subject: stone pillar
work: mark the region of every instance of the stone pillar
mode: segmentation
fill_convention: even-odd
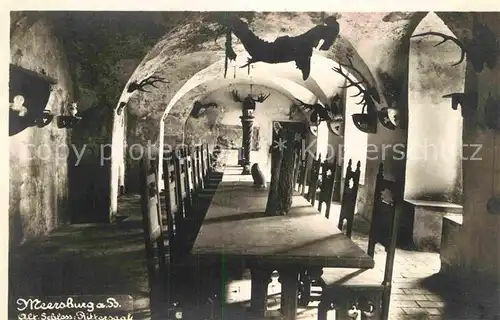
[[[250,163],[251,165],[250,156],[251,146],[252,140],[253,126],[254,116],[245,114],[240,117],[242,124],[243,138],[242,136],[243,159],[242,163],[243,167],[242,175],[246,175],[250,174]]]

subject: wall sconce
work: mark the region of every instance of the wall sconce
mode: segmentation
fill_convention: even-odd
[[[77,106],[77,104],[78,103],[74,102],[67,106],[67,111],[69,115],[59,115],[57,121],[58,128],[65,128],[69,129],[74,127],[73,126],[79,122],[82,118],[75,115],[78,113]]]
[[[451,98],[452,106],[452,110],[457,110],[459,103],[461,106],[461,113],[463,118],[468,119],[475,117],[476,113],[478,97],[477,92],[469,92],[467,93],[453,93],[441,96],[444,98]]]

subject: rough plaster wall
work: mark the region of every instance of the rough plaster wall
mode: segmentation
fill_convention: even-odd
[[[488,214],[486,210],[486,203],[495,190],[498,198],[500,187],[500,173],[498,169],[500,165],[500,133],[481,127],[473,121],[464,121],[463,143],[468,144],[482,144],[481,151],[475,156],[483,159],[479,161],[463,161],[463,192],[464,196],[463,225],[460,231],[458,246],[458,255],[453,266],[454,271],[461,274],[478,276],[481,271],[481,279],[490,282],[500,281],[500,242],[498,230],[500,229],[500,216]],[[500,54],[494,69],[485,68],[479,75],[471,70],[471,66],[467,65],[466,83],[465,92],[478,91],[478,103],[479,113],[482,114],[484,105],[490,94],[500,100],[500,89],[498,85],[500,81]],[[498,13],[482,13],[481,18],[496,35],[497,39],[500,38],[500,19]],[[464,148],[464,157],[471,157],[474,150],[470,148]],[[484,121],[481,115],[478,121]],[[496,155],[493,151],[496,146]]]
[[[439,37],[426,37],[412,38],[410,49],[409,82],[409,107],[408,156],[406,172],[405,198],[412,199],[452,202],[461,202],[461,189],[462,119],[460,108],[456,110],[451,109],[451,99],[442,97],[443,95],[456,92],[463,92],[465,83],[465,63],[455,66],[451,65],[460,58],[460,48],[453,43],[447,42],[437,47],[433,47],[443,39]],[[431,31],[440,32],[453,36],[451,32],[435,14],[429,14],[416,29],[414,34]]]
[[[55,121],[44,128],[29,128],[18,134],[9,138],[10,152],[10,200],[9,207],[10,243],[14,244],[46,234],[61,224],[68,221],[68,180],[67,175],[68,169],[67,160],[63,151],[68,142],[70,131],[58,129]],[[61,112],[70,101],[72,94],[72,85],[65,53],[59,41],[53,35],[51,24],[45,18],[30,24],[24,24],[22,19],[12,30],[10,43],[11,63],[38,72],[45,71],[48,76],[57,79],[58,83],[54,86],[48,102],[45,108],[57,114]]]

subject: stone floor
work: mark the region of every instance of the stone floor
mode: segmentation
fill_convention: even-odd
[[[58,295],[83,293],[88,294],[130,294],[134,299],[134,319],[165,319],[166,305],[156,305],[156,310],[160,310],[158,318],[151,315],[145,264],[144,244],[141,231],[139,198],[136,194],[120,197],[120,214],[125,219],[116,225],[79,225],[62,228],[47,239],[12,251],[11,255],[9,292],[12,298],[18,295]],[[440,262],[438,253],[427,253],[398,249],[396,255],[392,296],[390,308],[390,319],[500,319],[492,310],[500,304],[496,297],[479,297],[473,287],[449,280],[439,273]],[[229,320],[248,319],[244,308],[249,305],[250,293],[250,282],[248,274],[237,280],[226,282],[226,302],[221,309],[223,315],[220,319]],[[269,287],[269,319],[278,314],[280,285],[276,275]],[[359,220],[354,227],[357,231],[352,238],[362,247],[366,247],[367,238],[363,221]],[[315,303],[311,303],[308,307],[299,309],[299,319],[314,319],[316,315]],[[384,253],[381,247],[376,249],[376,266],[383,265]]]

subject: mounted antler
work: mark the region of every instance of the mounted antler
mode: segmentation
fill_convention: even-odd
[[[263,103],[270,95],[271,94],[262,94],[262,93],[257,96],[257,99],[254,99],[255,102]]]
[[[499,45],[495,33],[490,30],[485,24],[479,22],[475,15],[472,30],[472,38],[464,43],[454,37],[437,32],[430,31],[414,35],[411,38],[430,35],[442,37],[442,41],[435,45],[435,47],[448,41],[451,41],[461,48],[461,56],[459,61],[453,64],[453,66],[457,65],[464,61],[467,54],[467,59],[473,66],[476,72],[481,72],[483,69],[485,64],[492,70],[495,66],[499,51]]]
[[[242,100],[237,90],[235,89],[234,89],[230,92],[231,96],[235,102],[243,102],[247,101],[247,102],[251,101],[253,103],[257,102],[259,103],[263,103],[268,97],[269,99],[270,94],[265,94],[261,93],[256,97],[258,98],[251,97],[253,96],[249,94]]]
[[[330,119],[330,115],[328,114],[328,110],[320,104],[318,103],[312,104],[308,104],[304,102],[297,98],[294,99],[297,100],[298,104],[299,107],[303,107],[304,110],[311,111],[310,120],[311,122],[317,125],[322,121]]]
[[[167,79],[159,76],[155,76],[154,74],[144,79],[138,83],[135,81],[130,83],[127,89],[127,92],[131,93],[137,90],[138,91],[146,92],[150,93],[152,91],[148,91],[144,89],[145,86],[150,85],[154,87],[155,88],[159,88],[154,84],[158,82],[164,83],[168,83],[169,82],[164,80]]]
[[[340,88],[344,88],[355,87],[360,91],[352,97],[357,97],[363,94],[361,101],[356,104],[363,104],[363,107],[366,107],[369,102],[368,100],[377,101],[375,102],[380,103],[380,97],[376,88],[370,85],[369,81],[365,78],[361,72],[354,67],[351,56],[346,57],[349,63],[348,65],[339,63],[339,68],[333,67],[332,69],[336,72],[343,76],[349,83],[348,85],[339,87]],[[354,81],[343,71],[342,67],[347,67],[355,71],[361,81]]]
[[[431,32],[426,32],[418,34],[411,36],[411,38],[430,35],[439,36],[443,38],[443,40],[435,45],[433,46],[436,47],[448,41],[449,40],[453,42],[460,47],[461,51],[461,56],[459,61],[453,64],[453,66],[457,65],[463,62],[465,58],[466,53],[466,49],[463,43],[456,38],[453,37],[442,33],[430,31]]]
[[[350,65],[340,64],[339,62],[339,68],[333,67],[332,69],[343,77],[349,82],[347,85],[338,87],[345,89],[352,87],[358,88],[359,92],[351,97],[357,97],[362,95],[362,99],[356,104],[363,105],[361,114],[353,114],[353,121],[358,129],[366,133],[376,133],[377,125],[377,109],[374,102],[380,103],[380,97],[376,88],[370,85],[366,78],[354,66],[350,55],[346,57]],[[355,81],[351,79],[347,73],[345,73],[342,67],[348,67],[355,71],[361,79],[361,81]],[[367,113],[364,112],[366,108]]]
[[[240,97],[238,91],[236,89],[232,89],[234,90],[231,90],[230,95],[231,93],[231,96],[235,102],[243,102],[243,101]]]

